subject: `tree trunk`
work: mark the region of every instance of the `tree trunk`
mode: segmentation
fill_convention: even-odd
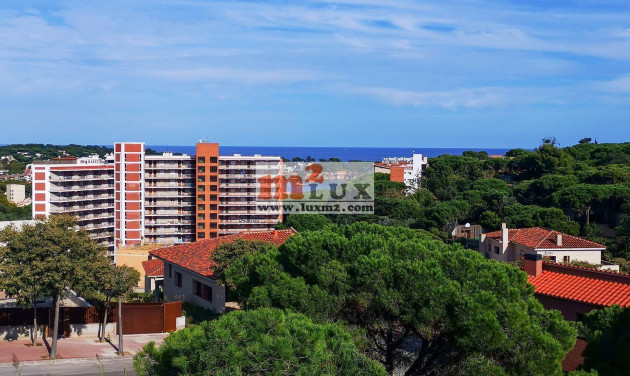
[[[34,315],[33,328],[32,342],[32,346],[35,347],[37,343],[37,336],[38,332],[37,323],[37,315],[36,302],[33,302]]]
[[[123,346],[123,338],[122,317],[122,297],[118,297],[118,326],[119,336],[118,353],[120,356],[124,355]]]
[[[104,307],[105,313],[104,311],[104,316],[102,328],[102,333],[100,337],[100,342],[104,342],[103,341],[105,337],[107,320],[108,310],[108,306],[109,306],[108,302],[105,302]]]
[[[55,294],[53,297],[55,309],[54,307],[54,315],[53,332],[51,349],[50,358],[56,359],[57,355],[57,343],[59,320],[59,310],[61,297],[60,294]]]

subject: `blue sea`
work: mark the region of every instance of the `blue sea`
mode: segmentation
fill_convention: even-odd
[[[296,157],[304,159],[311,157],[317,160],[321,159],[338,158],[344,161],[354,160],[369,161],[380,161],[384,158],[389,157],[411,157],[413,153],[420,153],[428,157],[436,157],[443,154],[456,155],[460,155],[465,151],[485,151],[490,155],[503,155],[511,149],[483,148],[383,148],[357,147],[267,147],[245,146],[226,146],[220,145],[220,155],[231,155],[235,154],[248,155],[260,154],[263,155],[280,156],[289,159]],[[183,153],[191,155],[195,155],[195,146],[179,146],[147,145],[147,147],[159,152],[168,151],[176,153]]]

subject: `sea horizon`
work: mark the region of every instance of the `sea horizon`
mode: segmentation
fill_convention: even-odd
[[[490,155],[502,155],[515,148],[427,148],[417,147],[413,148],[395,147],[297,147],[275,146],[227,146],[219,145],[219,155],[231,155],[235,154],[248,155],[259,154],[269,156],[279,156],[288,159],[292,159],[298,157],[304,159],[310,157],[316,160],[323,159],[338,158],[343,161],[357,160],[378,162],[387,157],[410,157],[415,153],[421,154],[430,158],[445,154],[450,155],[461,155],[465,151],[485,151]],[[191,145],[176,146],[172,145],[146,145],[146,148],[152,149],[158,152],[166,152],[181,153],[195,155],[195,146]]]

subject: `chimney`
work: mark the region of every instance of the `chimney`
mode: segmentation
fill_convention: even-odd
[[[527,274],[536,277],[542,273],[542,255],[538,254],[525,254],[524,256],[523,269]]]
[[[507,250],[509,242],[509,231],[507,227],[506,223],[502,223],[501,226],[501,235],[502,251],[504,252]]]
[[[563,241],[563,237],[561,233],[556,233],[556,245],[558,246],[562,246]]]

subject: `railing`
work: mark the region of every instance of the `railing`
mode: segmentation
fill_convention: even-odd
[[[86,195],[88,196],[68,197],[59,197],[51,196],[51,202],[63,202],[84,201],[96,200],[109,199],[114,199],[114,195]]]

